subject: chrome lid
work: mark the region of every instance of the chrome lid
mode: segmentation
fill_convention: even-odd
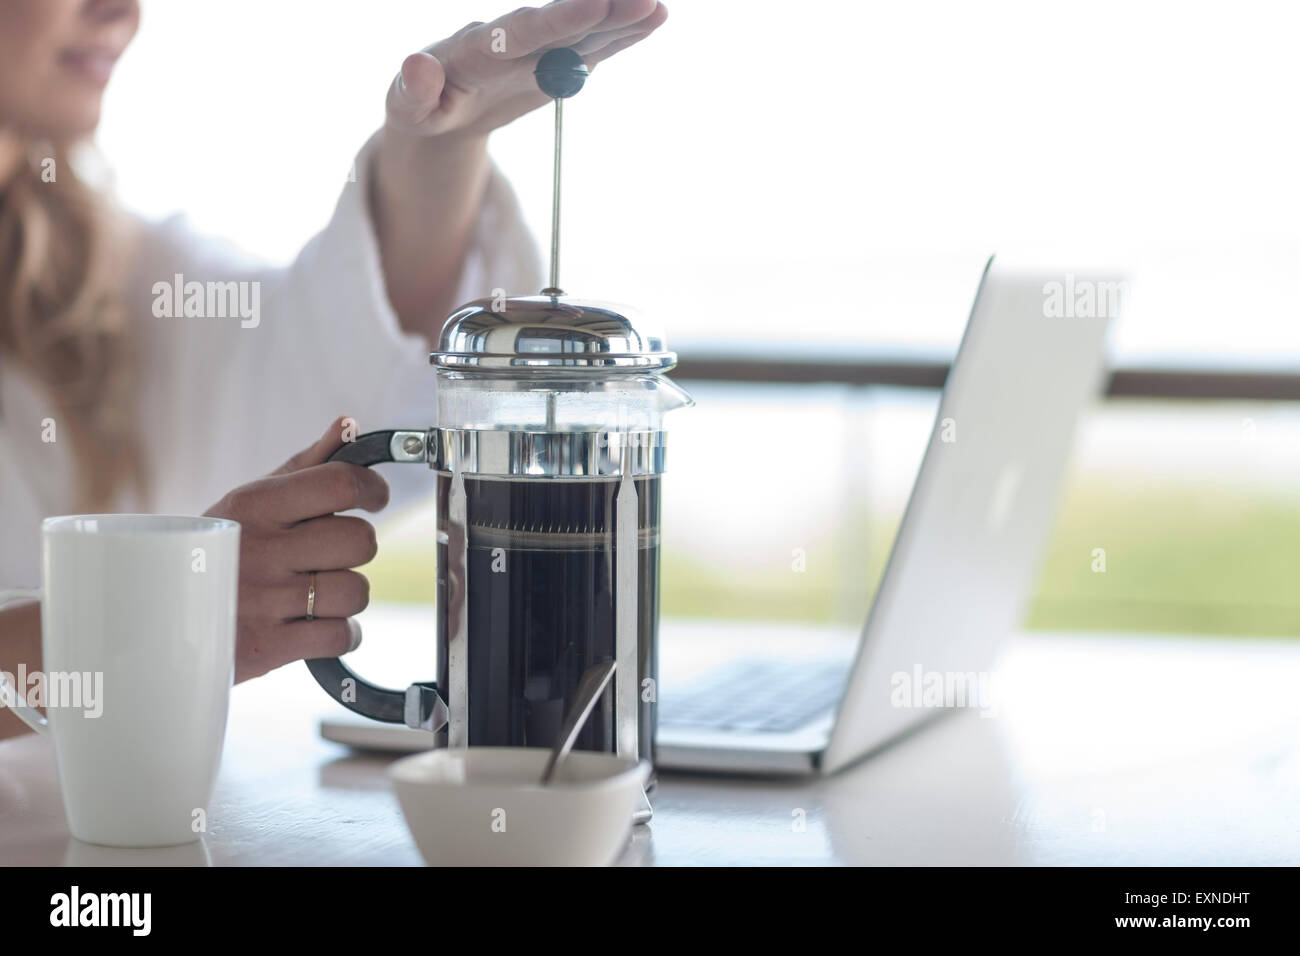
[[[622,306],[544,294],[501,298],[485,298],[468,302],[449,317],[442,330],[438,349],[430,355],[430,363],[440,368],[492,370],[545,369],[662,372],[676,365],[676,354],[666,349],[662,333],[649,327],[641,317],[630,317]]]

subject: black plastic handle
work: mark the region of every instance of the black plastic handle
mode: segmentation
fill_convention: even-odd
[[[349,710],[376,720],[393,723],[407,723],[407,691],[380,687],[361,678],[339,658],[320,658],[304,661],[314,678],[329,695]],[[343,445],[328,461],[342,461],[365,466],[393,462],[391,446],[395,430],[366,433]],[[412,686],[420,688],[419,723],[425,724],[435,712],[440,699],[435,682],[419,682]]]
[[[345,442],[340,449],[330,456],[329,461],[341,461],[366,466],[390,462],[394,461],[391,451],[391,444],[395,429],[366,433],[349,442]]]

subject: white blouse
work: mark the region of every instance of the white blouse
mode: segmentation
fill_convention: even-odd
[[[113,511],[201,514],[231,489],[266,473],[317,439],[337,415],[352,415],[361,431],[435,425],[435,375],[428,363],[429,341],[402,330],[386,296],[377,242],[366,204],[368,162],[357,160],[358,180],[346,184],[330,222],[286,268],[267,268],[226,244],[193,233],[180,216],[148,225],[125,287],[128,314],[143,322],[139,419],[151,492],[148,502],[124,492]],[[75,457],[58,426],[58,413],[47,395],[20,366],[0,362],[0,588],[39,585],[41,519],[74,510]],[[542,286],[542,270],[536,242],[525,226],[513,189],[494,165],[456,292],[457,303],[489,295],[499,288],[510,294],[532,293]],[[257,322],[227,313],[227,317],[184,317],[184,300],[172,304],[162,286],[175,287],[179,275],[184,283],[260,283],[244,287],[244,306],[259,305]],[[432,477],[425,468],[385,468],[395,504],[434,491]],[[54,441],[49,441],[48,419],[54,419]],[[222,286],[222,296],[240,287]]]

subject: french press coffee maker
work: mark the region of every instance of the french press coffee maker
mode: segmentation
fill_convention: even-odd
[[[364,465],[392,462],[427,464],[437,475],[436,682],[418,682],[403,690],[381,688],[361,679],[338,658],[306,661],[321,687],[351,710],[375,719],[434,731],[436,746],[552,746],[584,671],[600,661],[616,661],[613,686],[601,696],[575,746],[651,760],[656,717],[661,477],[665,461],[664,414],[693,401],[663,374],[677,363],[660,334],[622,308],[568,297],[557,285],[562,100],[580,90],[588,71],[576,51],[560,48],[541,57],[536,72],[539,86],[556,101],[555,165],[550,286],[537,295],[475,300],[449,316],[430,360],[437,375],[437,426],[369,432],[341,448],[332,458]]]

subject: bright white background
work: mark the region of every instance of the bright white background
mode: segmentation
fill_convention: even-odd
[[[676,0],[667,25],[646,43],[601,66],[567,110],[564,286],[573,293],[624,300],[656,314],[677,346],[702,338],[754,347],[799,337],[815,345],[953,348],[985,256],[1074,270],[1100,264],[1125,270],[1134,291],[1116,342],[1123,357],[1259,363],[1293,368],[1300,359],[1300,309],[1296,294],[1300,212],[1295,96],[1300,84],[1296,14],[1284,4],[915,2]],[[201,227],[284,261],[325,221],[356,149],[380,121],[385,88],[404,55],[476,19],[489,20],[511,8],[493,0],[144,0],[144,28],[111,85],[100,139],[128,205],[154,216],[182,209]],[[550,113],[542,111],[494,137],[493,153],[514,182],[539,235],[549,225]]]

